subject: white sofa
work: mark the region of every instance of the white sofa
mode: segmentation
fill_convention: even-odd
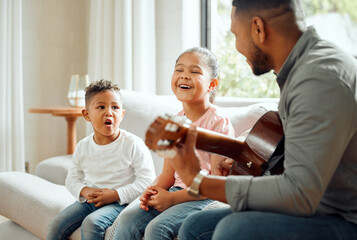
[[[36,168],[36,175],[19,172],[4,172],[0,173],[0,214],[11,220],[1,223],[0,226],[0,240],[20,240],[45,239],[49,222],[61,210],[73,202],[74,198],[65,188],[64,183],[69,164],[71,163],[71,155],[63,155],[42,161]],[[135,134],[144,139],[145,133],[149,125],[157,116],[167,114],[172,114],[181,109],[181,103],[177,101],[174,96],[160,96],[122,90],[126,112],[121,127]],[[217,98],[216,103],[221,109],[230,118],[233,123],[237,136],[253,126],[256,121],[268,110],[276,110],[278,99],[258,99],[236,98]],[[152,153],[155,166],[156,174],[159,174],[162,168],[163,159]],[[112,239],[116,225],[115,221],[113,226],[107,229],[106,239]],[[71,239],[80,239],[80,232],[78,229],[71,237]]]

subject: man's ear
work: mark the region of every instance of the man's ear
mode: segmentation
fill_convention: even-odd
[[[212,79],[210,83],[209,90],[210,91],[214,90],[217,86],[218,84],[218,79],[214,78],[216,79]]]
[[[266,38],[266,33],[265,24],[262,18],[258,17],[254,17],[252,20],[251,28],[251,32],[252,36],[254,42],[257,43],[263,44],[265,42]]]
[[[125,109],[122,109],[122,117],[124,117],[125,113]]]
[[[90,122],[90,119],[89,114],[87,109],[83,109],[82,112],[82,114],[85,120],[89,122]]]

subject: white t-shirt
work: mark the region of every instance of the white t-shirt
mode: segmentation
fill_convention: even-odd
[[[152,158],[149,150],[141,139],[133,134],[120,128],[120,136],[113,142],[106,145],[97,145],[93,139],[94,133],[88,136],[79,142],[73,155],[73,164],[68,173],[66,181],[66,187],[75,197],[79,202],[85,202],[85,198],[80,196],[81,190],[85,187],[116,189],[120,199],[119,204],[125,204],[129,203],[137,197],[152,183],[155,178],[155,172]]]

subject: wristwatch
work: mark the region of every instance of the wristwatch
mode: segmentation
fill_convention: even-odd
[[[189,187],[187,189],[189,195],[196,198],[200,197],[199,191],[199,187],[203,178],[208,175],[209,172],[207,170],[203,169],[194,177],[193,181]]]

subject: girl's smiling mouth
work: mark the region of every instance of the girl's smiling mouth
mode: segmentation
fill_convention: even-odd
[[[188,85],[182,84],[181,84],[178,86],[182,89],[191,89],[192,87]]]

